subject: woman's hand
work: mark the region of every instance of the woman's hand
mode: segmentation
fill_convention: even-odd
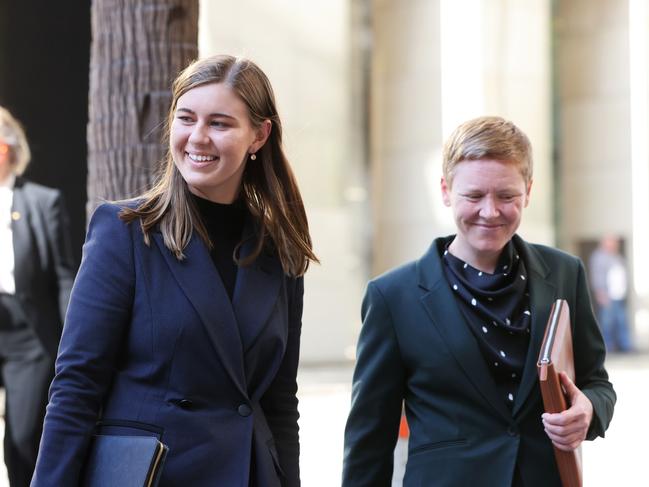
[[[553,443],[558,449],[566,451],[571,451],[577,448],[586,437],[591,421],[593,414],[593,407],[586,395],[582,393],[564,372],[561,372],[560,377],[561,382],[566,392],[567,399],[570,405],[568,409],[560,413],[544,413],[542,416],[543,425],[546,433]]]

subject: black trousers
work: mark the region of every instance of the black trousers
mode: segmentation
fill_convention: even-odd
[[[17,300],[12,296],[0,294],[0,371],[5,389],[5,415],[4,458],[11,487],[28,487],[34,470],[47,402],[48,388],[53,376],[54,366],[53,359],[46,353],[32,329],[25,322],[24,315]]]

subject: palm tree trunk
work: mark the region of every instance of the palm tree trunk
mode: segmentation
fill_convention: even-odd
[[[87,211],[88,217],[101,201],[127,198],[137,195],[150,185],[158,163],[165,156],[164,125],[171,98],[171,83],[181,69],[197,56],[198,14],[198,0],[94,0],[92,6],[92,40],[90,67],[89,116],[87,135],[88,147]]]

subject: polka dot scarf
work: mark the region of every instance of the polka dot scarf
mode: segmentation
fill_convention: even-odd
[[[442,256],[444,272],[464,316],[479,345],[488,366],[506,404],[511,408],[514,403],[528,348],[531,315],[530,311],[528,287],[528,276],[524,263],[511,240],[503,250],[493,274],[481,271],[454,256],[446,248]]]

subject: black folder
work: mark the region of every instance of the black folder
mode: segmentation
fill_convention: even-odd
[[[155,437],[148,436],[95,435],[93,438],[81,485],[83,487],[155,487],[158,483],[168,448]]]

